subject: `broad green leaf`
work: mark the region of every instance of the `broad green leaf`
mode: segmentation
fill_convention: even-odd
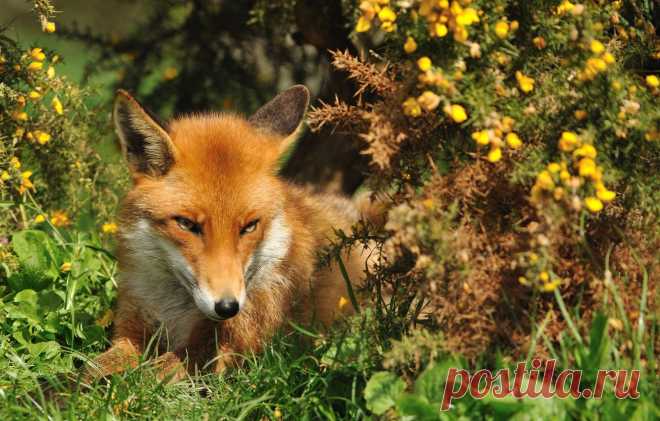
[[[396,407],[400,415],[405,417],[406,416],[413,417],[414,420],[425,421],[432,421],[440,419],[440,405],[432,404],[425,398],[418,395],[404,394],[396,402]]]
[[[459,362],[452,358],[451,359],[445,360],[438,364],[432,364],[428,366],[415,382],[415,393],[425,397],[429,402],[436,403],[441,403],[448,372],[450,368],[462,368]]]
[[[376,372],[370,379],[365,387],[364,394],[366,400],[367,408],[375,414],[380,415],[384,413],[393,406],[398,398],[405,389],[405,383],[399,377],[392,373],[388,372]]]
[[[14,234],[12,237],[12,247],[17,256],[20,263],[23,267],[30,270],[44,273],[48,271],[51,275],[54,269],[57,276],[57,263],[55,260],[55,249],[49,236],[44,231],[29,230],[25,230]]]

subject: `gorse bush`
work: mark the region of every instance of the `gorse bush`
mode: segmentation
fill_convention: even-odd
[[[71,224],[76,214],[85,208],[99,211],[104,209],[103,204],[112,204],[112,193],[103,186],[103,167],[99,156],[92,147],[93,143],[106,136],[105,122],[101,123],[97,115],[84,104],[90,93],[57,74],[57,68],[61,58],[55,52],[36,46],[23,48],[7,37],[0,34],[0,199],[3,211],[0,221],[0,234],[6,236],[14,229],[49,224],[62,227]],[[47,2],[36,2],[45,32],[55,31],[54,23],[47,19],[52,10],[46,7]],[[97,199],[105,195],[102,202]]]
[[[556,289],[564,299],[580,297],[586,309],[600,300],[606,275],[630,296],[629,306],[647,293],[646,271],[652,268],[657,231],[652,227],[658,212],[658,127],[660,120],[658,77],[638,72],[638,65],[658,59],[655,30],[650,23],[650,9],[614,2],[575,4],[568,2],[411,2],[363,1],[356,12],[356,32],[380,38],[378,61],[364,62],[344,53],[335,54],[334,63],[359,84],[362,100],[356,105],[341,103],[320,105],[311,115],[311,128],[332,124],[357,132],[368,145],[364,152],[371,157],[374,175],[370,180],[373,190],[388,192],[395,200],[386,227],[390,234],[384,245],[390,259],[415,258],[405,291],[419,290],[421,299],[429,301],[424,313],[432,314],[458,350],[481,353],[500,339],[519,347],[528,339],[529,325],[515,322],[507,309],[516,314],[549,310],[544,304]],[[631,314],[640,308],[626,308]]]
[[[435,344],[450,354],[457,352],[480,366],[502,367],[507,365],[482,356],[497,350],[513,358],[556,357],[555,344],[561,343],[564,367],[579,365],[590,358],[565,350],[568,341],[577,341],[577,351],[597,311],[605,311],[611,322],[591,338],[614,334],[617,344],[607,348],[599,364],[617,363],[642,369],[650,377],[656,372],[654,341],[657,325],[656,278],[659,274],[656,247],[658,240],[660,137],[659,79],[655,73],[660,54],[653,17],[657,12],[651,2],[481,1],[397,1],[361,1],[355,12],[355,35],[375,52],[366,60],[338,51],[332,63],[358,84],[356,104],[339,101],[318,106],[309,116],[312,130],[331,125],[342,131],[356,133],[367,146],[362,152],[371,158],[370,188],[392,198],[383,246],[384,255],[374,277],[374,295],[386,312],[400,309],[381,300],[384,284],[394,300],[412,301],[410,324],[422,323],[444,333]],[[403,396],[397,405],[399,415],[429,415],[429,396],[414,402]],[[391,407],[400,391],[392,375],[374,380],[373,388],[395,388],[398,392],[387,394]]]

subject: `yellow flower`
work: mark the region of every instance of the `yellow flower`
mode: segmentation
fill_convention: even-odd
[[[567,0],[561,3],[557,8],[557,13],[560,15],[566,14],[564,13],[569,12],[576,6],[574,4]]]
[[[548,282],[549,280],[549,276],[548,272],[544,271],[539,274],[539,279],[544,282]]]
[[[448,31],[448,29],[446,25],[442,23],[436,23],[434,26],[434,35],[438,36],[439,37],[443,37],[447,35]]]
[[[417,44],[412,36],[408,36],[404,45],[404,51],[408,54],[410,54],[417,50]]]
[[[554,280],[554,281],[544,284],[542,288],[544,292],[550,292],[554,291],[560,284],[562,282],[558,279]]]
[[[591,41],[590,46],[591,51],[595,54],[599,54],[603,52],[604,52],[605,48],[603,44],[599,41],[598,40],[595,40]]]
[[[276,419],[280,419],[284,416],[279,408],[280,407],[276,407],[274,411],[273,412],[273,417]]]
[[[564,131],[561,137],[559,143],[559,149],[565,152],[569,152],[574,149],[579,142],[579,140],[576,134],[568,131]]]
[[[432,63],[429,57],[425,56],[424,56],[419,59],[418,59],[417,63],[418,67],[420,70],[425,72],[431,69]]]
[[[532,42],[537,49],[541,49],[545,48],[546,44],[544,37],[538,36],[534,38],[533,38]]]
[[[528,285],[528,281],[525,277],[521,276],[519,277],[518,278],[518,282],[522,285]]]
[[[47,70],[47,77],[50,79],[54,78],[55,74],[55,70],[53,66],[49,66]]]
[[[42,94],[34,90],[33,90],[29,92],[28,97],[33,100],[37,100],[37,99],[41,98]]]
[[[33,136],[35,137],[39,144],[44,145],[50,141],[52,136],[48,133],[44,132],[40,130],[36,130],[33,132]]]
[[[70,222],[69,218],[67,214],[61,211],[56,211],[52,213],[51,218],[51,222],[54,226],[59,227],[65,226],[70,224]]]
[[[493,147],[489,152],[487,157],[489,161],[493,163],[497,162],[501,159],[502,155],[502,151],[500,147]]]
[[[405,100],[403,104],[402,104],[405,115],[413,117],[418,117],[421,113],[421,108],[419,104],[415,98],[411,97]]]
[[[508,34],[509,30],[509,25],[506,21],[502,20],[501,20],[496,23],[495,28],[495,32],[498,37],[502,39],[506,38]]]
[[[396,25],[395,23],[388,21],[384,22],[382,22],[380,28],[382,30],[385,32],[391,32],[395,31],[397,26]]]
[[[337,306],[339,310],[343,310],[344,307],[348,304],[348,300],[343,296],[342,295],[339,299],[338,304]]]
[[[34,222],[38,224],[41,223],[43,223],[46,219],[45,215],[41,214],[39,214],[34,218]]]
[[[433,111],[439,105],[440,101],[440,97],[431,91],[427,90],[420,95],[417,99],[417,101],[422,108],[427,111]]]
[[[30,52],[30,56],[33,60],[38,61],[44,61],[46,57],[44,53],[43,52],[42,48],[33,48]]]
[[[521,147],[522,146],[522,142],[520,138],[516,133],[512,132],[511,132],[506,135],[506,141],[507,145],[513,149],[517,149]]]
[[[101,327],[105,328],[109,326],[112,322],[114,318],[114,312],[110,309],[108,309],[100,318],[95,321],[96,324]]]
[[[385,5],[378,13],[378,17],[381,21],[382,22],[393,22],[396,20],[397,16],[395,12],[389,7]]]
[[[506,133],[512,131],[515,121],[512,117],[504,116],[501,121],[502,130]]]
[[[445,113],[449,115],[456,123],[461,123],[465,121],[468,117],[465,109],[461,105],[455,104],[453,105],[449,105],[444,109]]]
[[[23,194],[26,190],[35,188],[34,187],[34,186],[30,179],[31,175],[32,175],[32,171],[25,171],[21,173],[21,184],[18,189],[19,193]]]
[[[589,144],[585,144],[574,151],[573,154],[574,157],[585,157],[594,159],[596,157],[597,153],[596,149],[591,145]]]
[[[575,118],[578,120],[584,120],[587,116],[587,112],[584,110],[576,110],[574,113]]]
[[[476,9],[468,7],[461,12],[456,16],[456,23],[461,26],[468,26],[479,22],[479,18]]]
[[[523,92],[527,93],[531,92],[534,88],[534,83],[535,83],[534,79],[525,75],[522,72],[518,71],[515,74],[517,80],[520,88]]]
[[[72,266],[71,262],[64,262],[60,267],[60,272],[65,273],[69,272],[71,270]]]
[[[659,87],[660,85],[660,80],[657,76],[653,75],[647,75],[645,79],[646,84],[650,87],[655,89]]]
[[[595,213],[599,212],[603,208],[603,204],[600,199],[597,198],[592,196],[591,196],[584,198],[584,203],[586,207],[590,212]]]
[[[469,34],[467,29],[463,26],[458,25],[454,30],[454,39],[459,42],[463,43],[467,41]]]
[[[105,223],[103,224],[101,229],[103,233],[108,234],[114,234],[118,231],[118,226],[113,222],[108,222],[110,223]]]
[[[549,172],[554,174],[560,172],[561,168],[561,166],[557,163],[553,163],[555,162],[548,164],[547,168]]]
[[[21,167],[21,163],[20,160],[16,157],[15,156],[10,159],[10,164],[13,168],[18,169],[22,168]]]
[[[358,20],[355,30],[360,33],[369,31],[371,28],[371,21],[366,18],[365,16],[361,16]]]
[[[584,158],[579,161],[578,165],[579,171],[579,175],[583,177],[587,177],[591,176],[595,173],[596,169],[596,166],[594,161],[590,158]]]
[[[26,112],[22,111],[14,111],[12,114],[12,118],[19,121],[27,121],[28,119],[28,115]]]
[[[49,21],[45,21],[43,24],[43,28],[44,32],[50,33],[54,33],[56,30],[56,26],[54,22]]]
[[[548,171],[545,170],[540,172],[537,176],[536,185],[545,190],[550,190],[554,189],[555,185],[554,181],[551,175]]]
[[[607,52],[602,55],[602,59],[608,64],[611,64],[615,63],[615,58],[611,53]]]
[[[5,170],[6,171],[2,171],[2,173],[0,175],[0,180],[5,181],[9,180],[11,177],[9,173]]]
[[[63,107],[61,101],[56,97],[54,97],[51,103],[51,104],[53,108],[57,114],[62,115],[63,113]]]
[[[487,130],[483,130],[479,131],[473,132],[471,136],[473,140],[475,140],[478,144],[483,145],[487,145],[490,143],[489,134]]]
[[[564,193],[564,189],[560,187],[558,187],[554,189],[553,194],[554,199],[558,201],[563,197]]]
[[[602,189],[597,189],[597,191],[596,195],[601,201],[605,202],[609,202],[615,199],[616,195],[617,194],[613,191],[608,190],[605,188],[600,188]]]
[[[37,71],[42,69],[43,67],[43,62],[40,62],[34,61],[30,63],[27,68],[30,71]]]

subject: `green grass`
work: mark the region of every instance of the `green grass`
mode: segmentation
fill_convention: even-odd
[[[0,283],[2,302],[0,313],[0,419],[263,419],[360,419],[374,417],[374,413],[423,419],[470,419],[479,416],[489,419],[653,419],[658,416],[656,366],[654,358],[639,359],[641,350],[648,356],[654,356],[655,324],[650,322],[651,331],[630,330],[633,325],[617,308],[618,292],[610,287],[605,299],[616,304],[603,309],[613,317],[623,318],[623,331],[609,330],[605,312],[594,319],[591,331],[584,335],[568,330],[558,343],[551,341],[544,331],[545,321],[538,321],[533,341],[546,343],[560,368],[576,368],[585,370],[587,386],[596,368],[638,368],[642,370],[639,400],[617,400],[609,386],[602,400],[566,399],[459,399],[451,412],[441,414],[438,410],[448,367],[495,368],[515,367],[515,361],[500,353],[484,355],[471,363],[443,349],[441,336],[430,342],[436,356],[423,364],[419,372],[409,370],[414,354],[423,355],[430,352],[428,343],[419,343],[414,335],[391,349],[387,332],[383,332],[375,311],[368,310],[348,321],[341,322],[330,332],[317,334],[295,325],[279,336],[260,355],[248,355],[243,365],[221,374],[199,375],[174,384],[158,380],[148,358],[136,368],[87,387],[62,385],[62,378],[68,378],[75,384],[82,364],[107,348],[110,329],[99,326],[98,319],[103,317],[114,301],[116,285],[116,262],[99,237],[74,231],[66,232],[51,228],[47,231],[22,231],[12,237],[12,246],[18,258],[18,266],[3,268],[7,276]],[[634,353],[622,352],[622,344],[632,340]],[[390,361],[388,374],[373,374],[382,372],[383,358]],[[71,271],[63,272],[59,269],[64,262],[72,262]],[[383,389],[384,379],[399,386]],[[575,311],[568,309],[565,316],[575,318]]]

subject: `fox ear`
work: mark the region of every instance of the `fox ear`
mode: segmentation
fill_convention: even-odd
[[[259,129],[288,139],[293,137],[301,125],[303,118],[309,104],[310,96],[309,90],[304,85],[294,85],[278,95],[255,112],[248,120],[251,124]]]
[[[174,147],[169,136],[163,126],[157,122],[157,118],[140,105],[129,93],[123,90],[118,90],[114,103],[113,116],[115,128],[119,138],[122,151],[130,167],[131,171],[153,176],[164,175],[170,168],[174,161]]]

